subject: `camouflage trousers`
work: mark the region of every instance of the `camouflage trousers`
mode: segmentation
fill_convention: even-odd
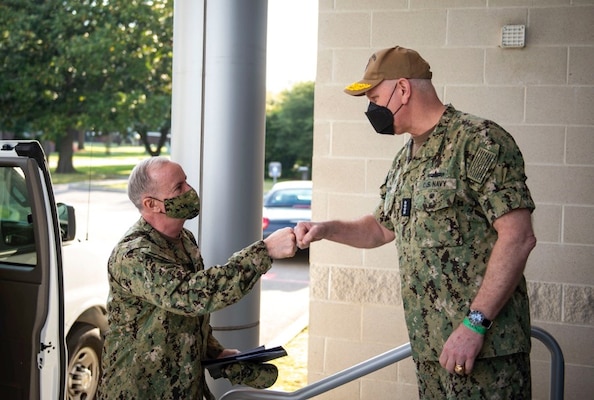
[[[419,388],[419,398],[423,400],[447,399],[489,400],[531,400],[531,394],[530,356],[526,353],[519,353],[506,356],[482,359],[476,360],[473,371],[470,375],[461,376],[454,374],[450,374],[442,367],[438,361],[415,361]]]

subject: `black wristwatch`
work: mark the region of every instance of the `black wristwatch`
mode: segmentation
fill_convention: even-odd
[[[468,315],[468,319],[473,326],[481,326],[487,329],[491,328],[493,322],[485,317],[485,316],[481,311],[475,310],[470,310],[469,314]]]

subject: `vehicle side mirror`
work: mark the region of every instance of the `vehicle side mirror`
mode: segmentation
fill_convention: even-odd
[[[58,203],[57,206],[59,223],[62,241],[64,242],[71,241],[75,239],[76,231],[76,226],[75,211],[73,207],[69,205],[62,203]]]

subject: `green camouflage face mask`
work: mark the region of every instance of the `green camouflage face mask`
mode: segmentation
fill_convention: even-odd
[[[171,218],[184,219],[188,220],[194,218],[199,215],[200,209],[200,199],[196,191],[193,188],[188,191],[178,196],[163,200],[155,199],[163,202],[165,207],[165,214]]]

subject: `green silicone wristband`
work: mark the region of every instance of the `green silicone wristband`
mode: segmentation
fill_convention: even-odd
[[[463,321],[463,324],[468,328],[477,333],[481,335],[485,335],[486,331],[487,333],[487,328],[486,328],[482,326],[478,326],[472,325],[468,317],[465,317]]]

